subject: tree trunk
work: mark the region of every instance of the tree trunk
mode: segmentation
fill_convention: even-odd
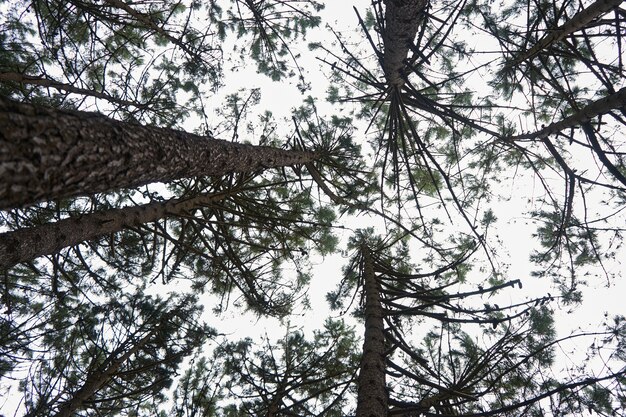
[[[128,227],[154,222],[165,217],[185,214],[193,209],[208,205],[224,199],[229,193],[202,194],[186,200],[172,199],[165,202],[153,202],[138,206],[107,210],[65,219],[35,227],[21,229],[0,234],[0,270],[10,267],[20,262],[29,261],[37,257],[56,253],[66,247],[75,245],[88,240],[112,233],[118,232]]]
[[[377,282],[369,249],[364,244],[362,248],[365,303],[365,329],[363,350],[358,381],[358,393],[356,417],[387,417],[388,410],[386,384],[383,311],[380,298],[379,286]]]
[[[409,50],[412,46],[418,30],[420,21],[420,14],[427,4],[427,0],[384,0],[385,6],[385,27],[383,33],[384,54],[383,55],[383,68],[388,85],[394,87],[401,87],[404,83],[405,61],[407,58]]]
[[[0,98],[0,210],[27,205],[40,201],[105,192],[126,187],[135,187],[155,182],[167,182],[181,178],[201,176],[219,176],[234,172],[250,172],[266,168],[304,164],[315,159],[315,152],[293,151],[236,143],[204,137],[180,131],[117,121],[95,113],[61,110],[20,103]]]
[[[570,34],[580,30],[593,20],[601,16],[620,5],[623,0],[597,0],[586,8],[575,15],[561,26],[551,31],[533,46],[522,53],[511,62],[507,67],[513,67],[533,57],[551,45],[563,39]]]
[[[581,125],[597,116],[608,113],[612,110],[622,109],[626,107],[626,86],[618,91],[612,94],[595,101],[591,103],[576,113],[559,121],[544,127],[538,131],[518,135],[505,138],[502,140],[509,141],[542,139],[548,137],[549,135],[558,133],[565,129]]]

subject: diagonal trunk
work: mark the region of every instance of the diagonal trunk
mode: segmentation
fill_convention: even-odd
[[[204,194],[188,199],[173,199],[163,202],[153,202],[138,206],[107,210],[65,219],[35,227],[21,229],[0,234],[0,269],[7,268],[18,263],[29,261],[37,257],[56,253],[66,247],[75,245],[88,240],[112,233],[118,232],[126,228],[156,221],[169,216],[183,215],[196,208],[207,206],[224,199],[229,193]]]
[[[315,160],[315,152],[291,151],[262,146],[247,145],[204,137],[180,131],[117,121],[95,113],[61,110],[14,102],[0,97],[0,209],[19,207],[42,201],[110,191],[126,187],[135,187],[155,182],[168,182],[176,179],[200,176],[219,176],[234,172],[253,172],[265,168],[298,165]]]
[[[551,31],[528,50],[522,53],[511,62],[507,67],[513,67],[533,57],[553,44],[560,41],[569,35],[584,28],[587,24],[603,15],[621,4],[623,0],[596,0],[596,1],[575,15],[561,26]]]
[[[405,61],[412,46],[418,30],[420,22],[419,15],[427,4],[427,0],[384,0],[385,6],[385,27],[383,33],[384,54],[383,55],[383,68],[388,85],[392,87],[401,87],[404,83]]]
[[[383,312],[380,297],[379,285],[376,278],[369,248],[362,246],[364,290],[365,296],[365,330],[363,350],[358,381],[358,393],[356,417],[386,417],[388,412],[386,384],[384,331]]]

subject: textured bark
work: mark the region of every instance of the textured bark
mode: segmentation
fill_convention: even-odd
[[[553,134],[563,131],[565,129],[581,125],[597,116],[608,113],[612,110],[622,109],[626,108],[626,86],[615,93],[595,101],[590,104],[576,113],[559,121],[544,127],[538,131],[504,138],[505,141],[526,140],[541,139]]]
[[[93,113],[54,109],[14,102],[0,97],[0,210],[32,204],[39,201],[105,192],[125,187],[135,187],[154,182],[167,182],[181,178],[201,176],[219,176],[234,172],[250,172],[266,168],[304,164],[315,159],[315,152],[291,151],[262,146],[247,145],[209,138],[174,130],[121,122]]]
[[[112,233],[118,232],[126,228],[156,221],[165,217],[185,214],[193,209],[212,204],[225,198],[229,193],[216,193],[214,194],[203,194],[186,200],[172,199],[165,202],[154,202],[138,206],[107,210],[84,215],[79,217],[73,217],[31,228],[26,228],[0,234],[0,270],[7,268],[21,262],[29,261],[37,257],[55,253],[66,247],[75,245],[88,240]]]
[[[563,39],[569,35],[584,28],[589,23],[622,4],[623,0],[597,0],[586,8],[575,15],[562,25],[550,32],[529,49],[518,56],[509,64],[506,66],[513,67],[533,57],[551,45]]]
[[[385,26],[383,34],[384,53],[383,56],[383,68],[388,86],[400,87],[404,84],[405,62],[408,56],[408,52],[413,45],[420,23],[420,14],[426,5],[428,0],[384,0],[385,8]]]
[[[53,417],[71,417],[75,412],[83,407],[84,403],[90,399],[101,387],[107,383],[110,379],[129,358],[140,350],[150,339],[156,331],[156,328],[141,339],[128,351],[118,358],[115,358],[116,351],[108,360],[110,364],[106,369],[99,369],[89,374],[81,388],[74,393],[71,399],[63,404],[60,408],[58,413]]]
[[[387,417],[388,410],[386,384],[383,311],[380,298],[379,284],[377,282],[369,249],[364,244],[362,248],[365,302],[365,329],[363,350],[358,381],[358,393],[356,417]]]

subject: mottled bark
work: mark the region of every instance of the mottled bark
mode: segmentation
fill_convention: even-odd
[[[369,249],[364,244],[362,248],[364,289],[365,299],[365,329],[363,350],[358,381],[358,393],[356,417],[382,417],[387,416],[388,410],[386,385],[384,332],[383,311],[381,303],[379,285],[376,278]]]
[[[156,221],[165,217],[185,214],[193,209],[209,205],[223,199],[229,193],[217,193],[213,194],[204,194],[188,199],[172,199],[165,202],[154,202],[138,206],[107,210],[65,219],[35,227],[21,229],[0,234],[0,270],[14,265],[18,263],[32,260],[37,257],[55,253],[66,247],[75,245],[88,240],[120,231],[126,228]]]
[[[105,362],[106,368],[97,370],[90,373],[87,377],[82,387],[73,394],[71,399],[64,403],[53,417],[71,417],[75,412],[83,407],[85,402],[92,398],[102,386],[106,384],[111,378],[130,357],[138,352],[153,336],[157,329],[155,329],[135,343],[131,349],[119,357],[115,356],[121,352],[114,352],[109,359]]]
[[[0,210],[27,205],[40,201],[104,192],[126,187],[135,187],[154,182],[168,182],[176,179],[200,176],[219,176],[234,172],[250,172],[266,168],[304,164],[315,159],[315,152],[294,151],[235,143],[200,136],[180,131],[117,121],[95,113],[61,110],[14,102],[0,97]]]
[[[385,8],[385,27],[383,33],[384,54],[383,55],[383,68],[388,86],[401,87],[404,83],[405,67],[406,69],[405,61],[412,46],[420,24],[420,15],[427,3],[427,0],[384,0]]]
[[[560,132],[568,128],[579,126],[600,115],[608,113],[612,110],[623,109],[626,107],[626,86],[615,93],[602,98],[593,102],[574,114],[559,121],[544,127],[537,131],[504,138],[505,141],[526,140],[541,139],[553,134]]]
[[[511,63],[507,64],[507,67],[513,67],[533,57],[553,44],[560,41],[569,35],[584,28],[589,23],[622,4],[623,0],[598,0],[593,3],[575,15],[562,25],[557,28],[552,30],[532,47],[515,58]]]

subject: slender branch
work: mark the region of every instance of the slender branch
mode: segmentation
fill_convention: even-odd
[[[523,140],[543,139],[552,134],[558,133],[565,129],[578,126],[600,115],[608,113],[612,110],[620,109],[626,106],[626,86],[615,93],[609,95],[593,102],[574,114],[559,121],[544,127],[538,131],[502,138],[501,140],[508,142]]]

